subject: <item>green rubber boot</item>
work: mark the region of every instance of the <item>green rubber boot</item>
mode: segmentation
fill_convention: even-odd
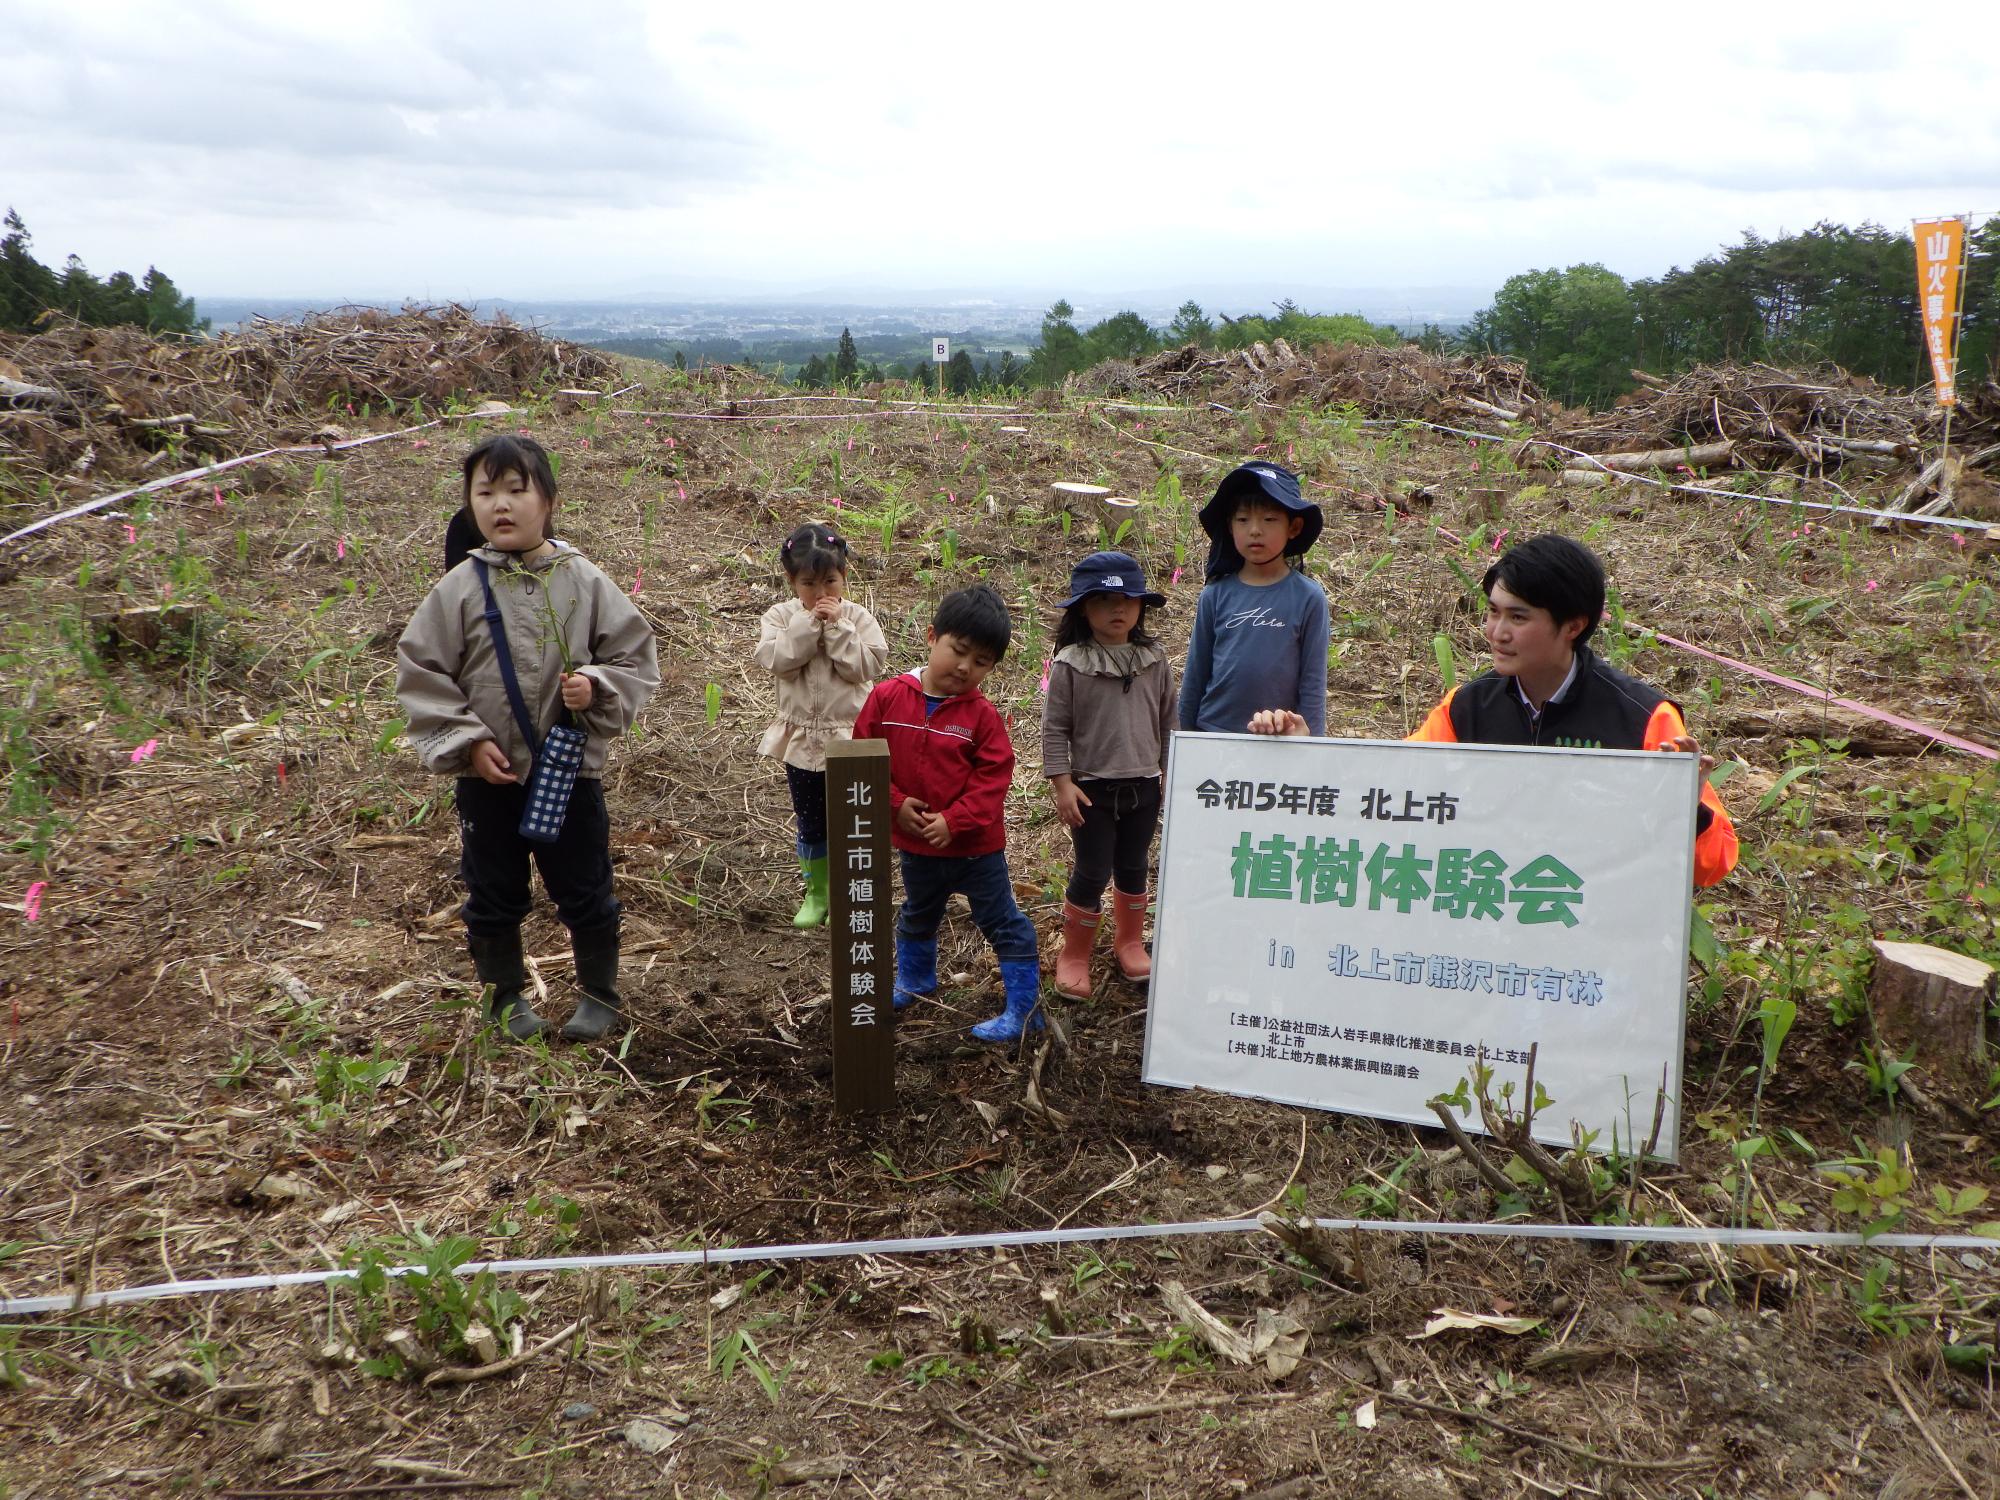
[[[826,924],[829,914],[829,871],[827,857],[800,860],[806,888],[804,898],[792,921],[794,927],[802,929],[814,928]]]

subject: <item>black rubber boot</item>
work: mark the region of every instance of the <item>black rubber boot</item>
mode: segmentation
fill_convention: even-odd
[[[515,929],[492,932],[468,932],[468,946],[482,984],[488,987],[487,1018],[504,1028],[513,1039],[524,1041],[544,1034],[548,1029],[545,1021],[533,1009],[527,994],[527,980],[520,930]]]
[[[562,1039],[574,1042],[598,1042],[615,1026],[623,1026],[622,1003],[617,988],[620,951],[620,930],[615,924],[603,928],[572,933],[571,944],[577,983],[582,993],[574,1013],[561,1028]]]

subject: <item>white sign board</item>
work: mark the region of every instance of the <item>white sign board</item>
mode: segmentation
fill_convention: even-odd
[[[944,337],[933,338],[933,351],[932,358],[934,363],[941,364],[949,363],[951,357],[949,339]]]
[[[1690,755],[1181,733],[1172,738],[1143,1078],[1149,1083],[1188,1086],[1416,1123],[1438,1123],[1426,1101],[1452,1092],[1483,1055],[1494,1096],[1510,1081],[1519,1107],[1530,1046],[1536,1047],[1536,1082],[1554,1102],[1536,1118],[1536,1138],[1567,1146],[1572,1123],[1599,1132],[1591,1148],[1631,1150],[1648,1138],[1663,1077],[1666,1099],[1658,1153],[1676,1160],[1699,761]]]

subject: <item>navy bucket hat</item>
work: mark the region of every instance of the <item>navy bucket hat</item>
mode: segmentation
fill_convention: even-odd
[[[1304,523],[1298,535],[1286,544],[1284,556],[1300,555],[1308,551],[1324,529],[1324,516],[1319,506],[1303,497],[1297,476],[1279,465],[1258,461],[1239,466],[1223,479],[1212,498],[1197,515],[1212,544],[1205,575],[1210,580],[1240,570],[1244,563],[1231,538],[1230,523],[1239,501],[1246,499],[1264,499],[1302,517]]]
[[[1131,555],[1114,551],[1101,551],[1086,555],[1073,569],[1069,597],[1057,601],[1058,607],[1069,608],[1092,594],[1109,593],[1137,599],[1150,606],[1164,606],[1167,601],[1164,595],[1147,591],[1142,567]]]

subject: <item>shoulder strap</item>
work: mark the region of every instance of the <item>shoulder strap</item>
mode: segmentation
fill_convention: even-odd
[[[488,566],[483,558],[473,557],[474,564],[484,596],[483,616],[491,633],[497,661],[514,717],[531,751],[539,758],[541,751],[541,741],[520,690],[503,621],[490,583]]]

